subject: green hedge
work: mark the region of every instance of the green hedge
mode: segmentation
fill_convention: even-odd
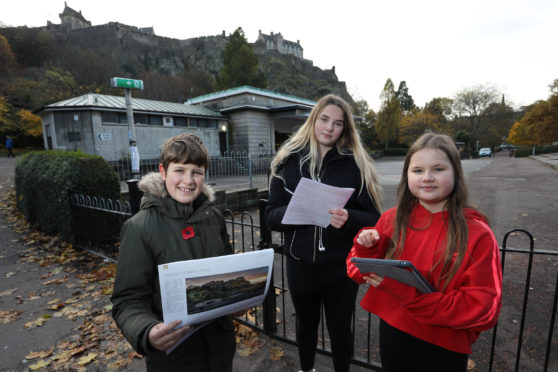
[[[531,146],[522,146],[520,147],[515,149],[514,152],[514,157],[518,158],[533,155],[533,147]],[[543,146],[536,146],[535,149],[535,155],[537,155],[549,153],[558,153],[558,146],[552,145],[545,145]]]
[[[15,171],[15,179],[17,204],[29,223],[48,235],[60,234],[65,240],[72,241],[76,231],[92,228],[82,221],[78,223],[73,217],[70,202],[70,195],[75,193],[120,200],[120,186],[119,179],[116,173],[103,158],[98,156],[88,155],[78,151],[71,152],[59,151],[42,151],[25,154],[18,162]]]

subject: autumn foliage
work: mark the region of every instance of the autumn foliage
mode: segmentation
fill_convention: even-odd
[[[553,93],[548,100],[542,100],[532,105],[522,118],[513,125],[508,138],[508,142],[517,145],[539,145],[550,144],[554,142],[558,142],[558,93]]]

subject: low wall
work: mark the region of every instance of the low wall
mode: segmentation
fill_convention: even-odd
[[[268,195],[268,190],[258,190],[258,188],[250,188],[241,190],[233,191],[228,192],[224,190],[216,191],[215,195],[216,199],[214,203],[216,207],[220,209],[220,210],[229,209],[234,211],[252,209],[258,207],[258,203],[260,199],[267,199]]]

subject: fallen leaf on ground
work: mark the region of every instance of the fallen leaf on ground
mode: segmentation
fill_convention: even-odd
[[[54,346],[50,348],[50,349],[42,351],[36,351],[38,352],[32,351],[27,355],[24,357],[28,360],[39,358],[45,358],[49,356],[53,353],[54,349]]]
[[[91,362],[96,358],[98,354],[94,352],[90,352],[89,354],[80,358],[77,362],[78,365],[85,365]]]
[[[46,360],[41,360],[29,366],[29,369],[32,370],[36,370],[47,367],[51,362],[50,360],[44,361]]]
[[[0,292],[0,296],[10,295],[14,293],[16,290],[17,292],[17,288],[11,288],[13,289],[9,289],[2,292]]]
[[[60,284],[68,281],[69,278],[67,277],[63,277],[65,278],[58,279],[54,279],[43,282],[42,284],[46,285],[55,284]]]
[[[48,317],[43,316],[39,318],[34,321],[28,322],[24,325],[24,328],[34,328],[40,326],[41,326],[50,318],[50,314]]]
[[[0,324],[6,324],[11,322],[17,319],[17,317],[23,312],[20,310],[12,310],[4,311],[0,310]]]
[[[280,347],[276,346],[272,346],[270,350],[270,360],[279,360],[284,356],[284,352],[283,351]]]
[[[54,360],[60,363],[64,363],[70,360],[71,356],[72,356],[69,352],[65,351],[60,351],[52,357],[52,360]]]

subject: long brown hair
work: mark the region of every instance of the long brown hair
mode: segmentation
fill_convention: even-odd
[[[381,211],[381,188],[373,165],[373,161],[362,145],[360,137],[354,123],[351,109],[347,102],[335,95],[330,94],[321,98],[310,112],[309,116],[305,122],[281,147],[274,158],[271,164],[271,178],[276,177],[284,180],[277,172],[278,166],[289,156],[293,153],[300,151],[309,146],[309,153],[302,157],[299,165],[302,172],[303,165],[309,162],[311,176],[314,180],[316,176],[314,171],[317,167],[319,160],[318,147],[318,143],[314,133],[315,122],[324,109],[329,105],[334,105],[340,108],[343,112],[343,119],[344,125],[342,134],[336,143],[336,147],[339,153],[346,153],[346,148],[353,153],[355,161],[360,171],[361,181],[361,186],[359,193],[363,190],[364,186],[375,204],[378,211]]]
[[[413,209],[419,201],[411,192],[408,186],[408,171],[411,158],[417,152],[425,148],[430,148],[443,151],[447,156],[454,170],[454,188],[446,200],[445,207],[448,216],[447,221],[446,247],[443,259],[436,263],[432,270],[438,265],[442,264],[442,270],[437,285],[443,282],[443,289],[445,289],[459,268],[464,259],[468,240],[468,228],[464,212],[465,208],[473,208],[468,202],[468,192],[460,159],[460,154],[451,137],[446,135],[429,132],[419,137],[410,148],[406,156],[397,194],[397,209],[392,240],[386,256],[388,258],[395,258],[400,256],[404,248],[407,228],[422,229],[428,226],[417,227],[412,225],[411,216]]]

